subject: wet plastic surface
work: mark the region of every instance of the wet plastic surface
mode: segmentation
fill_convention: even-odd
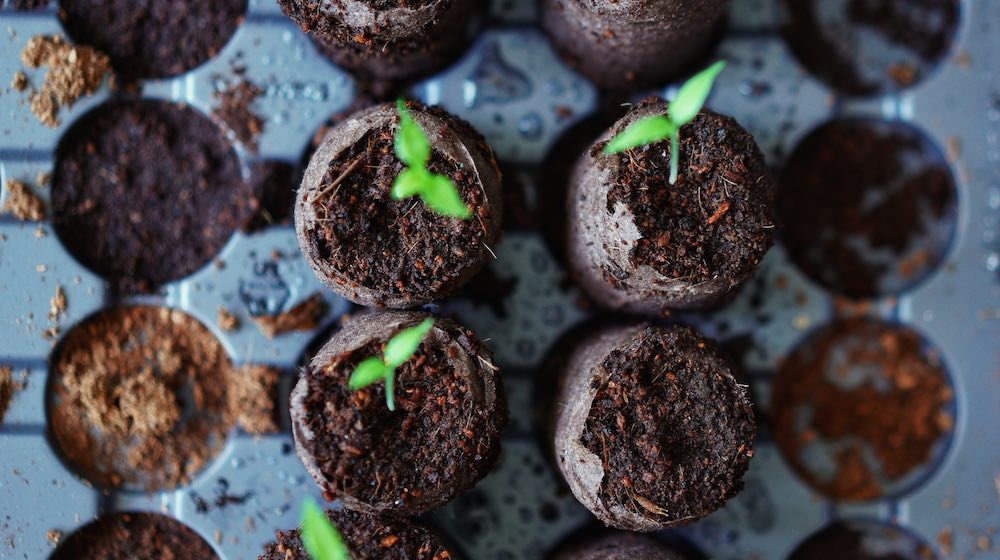
[[[791,265],[780,243],[768,254],[755,278],[732,304],[712,314],[684,316],[708,334],[749,349],[741,356],[765,424],[741,495],[711,517],[676,532],[709,557],[723,559],[784,559],[801,542],[836,518],[892,520],[948,558],[994,558],[1000,545],[982,541],[1000,527],[1000,384],[997,352],[1000,322],[1000,2],[964,0],[958,33],[947,60],[916,86],[894,95],[862,99],[840,97],[798,64],[777,32],[780,11],[773,0],[735,0],[729,28],[717,54],[730,61],[708,105],[733,117],[754,134],[774,170],[810,130],[830,119],[845,116],[903,120],[919,128],[948,159],[958,190],[957,230],[938,268],[908,291],[869,301],[868,314],[912,326],[940,351],[957,394],[955,434],[920,481],[890,498],[842,505],[820,498],[795,476],[771,441],[766,424],[771,379],[782,357],[846,306]],[[69,307],[58,325],[63,332],[112,301],[100,279],[76,263],[63,248],[49,223],[20,223],[4,215],[0,219],[0,364],[29,372],[27,387],[16,396],[0,430],[0,558],[45,559],[54,548],[45,535],[52,529],[68,534],[103,512],[138,510],[166,512],[201,533],[225,560],[254,558],[276,530],[296,526],[302,497],[320,494],[293,452],[285,414],[282,434],[256,437],[234,430],[223,452],[189,486],[155,494],[95,491],[67,468],[46,436],[46,368],[53,342],[42,337],[55,287],[64,287]],[[460,297],[441,306],[489,342],[503,370],[513,415],[500,467],[470,493],[431,517],[470,559],[542,559],[570,534],[592,524],[591,516],[561,486],[542,449],[531,409],[537,380],[554,373],[538,368],[555,339],[588,316],[549,247],[536,231],[508,227],[491,268],[510,294],[489,298],[491,306]],[[564,67],[536,25],[532,0],[496,0],[486,29],[463,58],[443,73],[414,85],[410,93],[471,121],[485,135],[514,176],[527,183],[529,208],[547,186],[538,181],[548,148],[573,124],[595,109],[598,96],[591,85]],[[320,285],[302,259],[291,226],[277,226],[255,235],[236,234],[217,258],[226,266],[209,265],[190,277],[166,286],[163,295],[127,300],[180,308],[207,324],[237,363],[273,363],[286,369],[285,392],[307,347],[350,306]],[[247,17],[227,46],[211,61],[174,79],[143,83],[142,96],[183,101],[206,113],[213,108],[212,94],[238,65],[247,67],[246,78],[265,89],[253,109],[267,119],[257,155],[238,148],[241,158],[299,162],[317,128],[331,115],[347,107],[356,93],[353,80],[317,55],[312,44],[271,0],[251,0]],[[108,97],[107,90],[79,102],[54,130],[34,120],[22,94],[0,89],[0,184],[51,170],[53,148],[73,121]],[[0,11],[0,79],[7,80],[20,68],[19,52],[32,35],[62,32],[54,7],[41,12]],[[286,311],[318,291],[332,304],[320,330],[267,339],[252,325],[250,315]],[[199,513],[195,496],[212,496],[220,488],[248,499]],[[215,319],[220,305],[237,314],[244,326],[236,332],[221,331]],[[950,531],[951,545],[938,546],[941,531]]]

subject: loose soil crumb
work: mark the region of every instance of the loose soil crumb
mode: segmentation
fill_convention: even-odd
[[[776,441],[795,470],[812,486],[827,496],[847,500],[870,500],[886,494],[892,484],[928,462],[939,441],[953,430],[954,420],[949,410],[954,397],[943,366],[935,352],[926,348],[918,334],[910,330],[862,319],[850,319],[834,324],[810,343],[794,352],[783,365],[775,382],[773,402],[781,404],[774,411]],[[804,461],[804,450],[812,444],[819,445],[830,454],[837,470],[832,477],[821,476]]]
[[[264,129],[265,120],[252,110],[252,103],[265,92],[260,86],[245,80],[241,80],[236,83],[228,86],[225,90],[216,92],[213,96],[219,105],[212,110],[212,114],[230,128],[237,139],[254,152],[258,150],[257,139]]]
[[[293,331],[309,331],[315,329],[328,311],[328,305],[322,294],[317,292],[304,301],[288,311],[278,315],[257,317],[253,319],[261,332],[268,338],[272,339],[283,334]]]
[[[62,285],[57,284],[55,294],[50,301],[49,321],[58,322],[60,318],[64,315],[68,305],[66,296]]]
[[[232,423],[227,393],[233,369],[224,349],[204,326],[180,311],[149,307],[130,307],[107,310],[70,331],[55,353],[50,367],[54,377],[51,422],[55,441],[67,459],[95,484],[109,489],[128,484],[154,490],[173,487],[190,480],[221,449]]]
[[[11,88],[18,92],[23,92],[28,86],[28,79],[26,75],[23,71],[16,71],[12,79]]]
[[[125,513],[104,516],[71,534],[55,552],[50,560],[211,560],[218,558],[209,544],[196,533],[181,523],[163,515],[151,513]]]
[[[57,545],[61,540],[63,536],[62,532],[55,529],[51,529],[47,531],[46,537],[48,542],[53,545]]]
[[[106,55],[90,47],[70,45],[62,35],[44,36],[39,35],[31,38],[21,53],[21,60],[27,67],[34,69],[44,66],[49,67],[40,90],[33,91],[29,97],[32,111],[43,124],[50,127],[56,127],[61,123],[58,114],[62,107],[71,107],[80,97],[95,93],[110,72],[110,61]]]
[[[22,390],[26,387],[28,379],[27,371],[20,382],[13,379],[13,370],[8,366],[0,366],[0,425],[2,425],[6,413],[16,393]]]
[[[239,330],[241,326],[241,323],[238,317],[225,307],[219,306],[218,310],[217,323],[220,329],[227,332],[233,332]]]
[[[42,221],[47,217],[44,202],[24,182],[14,179],[7,179],[6,184],[7,196],[2,209],[3,213],[9,214],[22,221]]]
[[[237,421],[247,433],[256,435],[279,432],[279,428],[277,419],[278,399],[278,387],[281,371],[273,367],[261,365],[246,365],[237,369],[234,375],[232,384],[229,391],[231,406],[237,416]]]

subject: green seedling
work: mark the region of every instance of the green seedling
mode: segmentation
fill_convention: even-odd
[[[648,145],[669,138],[671,143],[670,184],[675,184],[678,176],[680,129],[695,118],[705,103],[716,78],[726,65],[725,61],[719,61],[694,76],[681,86],[676,97],[669,105],[668,114],[645,117],[633,123],[611,140],[604,148],[604,154],[617,154],[632,148]]]
[[[303,503],[302,518],[302,528],[301,533],[303,545],[312,560],[351,560],[350,554],[346,545],[344,538],[318,505],[312,499],[308,499]]]
[[[395,153],[407,167],[395,178],[391,193],[394,199],[400,200],[418,195],[424,203],[434,211],[442,215],[464,219],[471,218],[472,213],[463,201],[455,183],[447,176],[430,172],[427,166],[431,157],[431,145],[423,129],[413,120],[404,100],[398,99],[397,108],[401,121],[395,137]]]
[[[353,390],[360,390],[381,380],[385,380],[387,408],[391,411],[395,411],[394,387],[395,383],[395,370],[412,358],[421,343],[434,324],[433,318],[427,318],[418,325],[402,330],[390,339],[386,346],[383,357],[374,356],[364,359],[354,370],[349,381],[349,387]]]

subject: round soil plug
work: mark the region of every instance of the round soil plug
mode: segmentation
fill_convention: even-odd
[[[486,4],[480,0],[354,0],[332,2],[317,2],[313,0],[277,0],[283,11],[316,39],[321,49],[335,64],[373,78],[393,80],[418,76],[442,67],[459,55],[471,40],[468,26],[470,19]]]
[[[835,500],[855,501],[872,500],[888,495],[898,495],[920,483],[938,465],[937,460],[954,430],[954,392],[938,352],[928,347],[918,333],[905,327],[864,319],[850,319],[831,324],[808,339],[787,358],[774,380],[772,393],[775,442],[794,470],[815,490]]]
[[[72,0],[60,2],[60,15],[65,28],[75,42],[92,46],[109,55],[118,74],[128,83],[142,79],[156,79],[173,77],[193,69],[217,55],[230,39],[242,22],[247,10],[247,0]]]
[[[353,560],[458,560],[458,555],[443,544],[434,533],[423,527],[402,519],[364,514],[347,510],[327,510],[326,515],[342,535]],[[257,560],[311,560],[303,546],[300,528],[277,532],[277,541],[266,544],[263,553]]]
[[[610,328],[584,339],[575,347],[561,372],[555,410],[554,454],[560,469],[577,499],[608,526],[626,530],[649,532],[683,524],[711,514],[742,489],[742,478],[752,457],[756,426],[747,390],[734,379],[731,366],[714,343],[687,327],[638,326]]]
[[[607,142],[631,124],[645,117],[666,114],[668,103],[651,97],[637,106],[598,139],[592,148],[580,158],[571,178],[568,202],[570,265],[579,283],[598,304],[611,308],[655,315],[667,310],[710,307],[727,301],[752,274],[771,244],[773,187],[761,153],[753,139],[734,119],[703,109],[691,123],[680,128],[679,177],[675,184],[669,184],[670,142],[663,141],[610,156],[602,153]]]
[[[867,520],[840,520],[834,522],[811,536],[799,545],[787,559],[790,560],[935,560],[939,558],[932,547],[925,543],[917,536],[900,527]]]
[[[483,267],[500,233],[503,203],[500,172],[492,151],[482,137],[467,123],[437,109],[410,102],[412,118],[424,130],[432,148],[428,170],[451,178],[472,215],[466,220],[436,213],[418,196],[397,200],[391,196],[394,182],[405,167],[393,149],[400,118],[394,105],[384,104],[356,113],[332,129],[310,160],[296,199],[295,222],[302,253],[321,281],[342,296],[361,305],[394,308],[409,308],[436,301],[453,293]]]
[[[683,560],[682,556],[674,552],[664,544],[650,538],[632,534],[622,533],[614,533],[571,547],[555,556],[552,560]]]
[[[207,328],[181,311],[150,307],[124,307],[104,311],[71,330],[56,349],[50,364],[49,410],[51,435],[67,462],[97,486],[106,489],[124,487],[154,491],[168,489],[190,482],[217,455],[234,423],[226,393],[232,374],[232,365],[224,349]]]
[[[349,389],[348,381],[360,363],[369,358],[381,356],[389,339],[429,317],[425,313],[387,312],[355,316],[320,350],[303,373],[291,394],[291,415],[297,453],[330,500],[339,499],[350,509],[364,512],[415,515],[439,507],[470,488],[491,471],[499,458],[501,433],[507,422],[506,400],[498,370],[488,350],[471,333],[449,319],[437,319],[412,358],[394,370],[395,412],[387,408],[386,382],[379,382],[358,390]]]
[[[106,278],[118,292],[152,292],[163,284],[190,275],[214,258],[236,229],[248,221],[256,206],[249,183],[243,180],[240,163],[233,148],[211,121],[191,108],[162,101],[112,101],[85,115],[64,137],[57,148],[52,193],[55,229],[66,248],[87,267]]]
[[[542,0],[543,24],[557,48],[573,67],[606,90],[626,90],[662,84],[697,58],[706,55],[727,13],[728,0]]]
[[[86,525],[72,534],[59,545],[49,560],[162,560],[168,558],[172,560],[213,560],[218,558],[210,545],[194,531],[179,522],[160,514],[135,512],[106,515]]]

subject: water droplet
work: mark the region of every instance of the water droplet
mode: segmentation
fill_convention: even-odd
[[[521,117],[517,124],[517,128],[521,135],[529,139],[536,139],[541,137],[544,126],[541,118],[536,112],[531,112]]]

